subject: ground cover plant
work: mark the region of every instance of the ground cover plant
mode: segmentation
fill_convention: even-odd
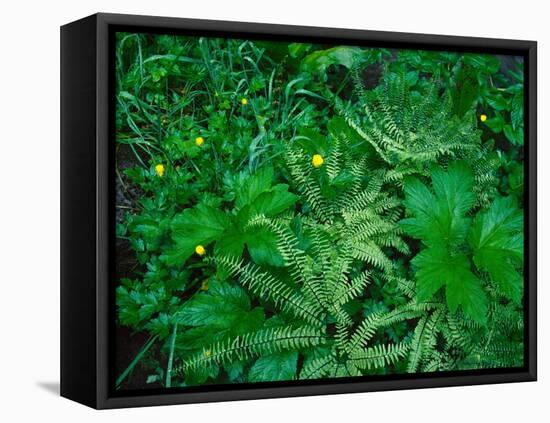
[[[116,389],[160,388],[515,367],[523,366],[523,59],[480,54],[370,48],[348,46],[126,33],[116,34],[116,276]]]

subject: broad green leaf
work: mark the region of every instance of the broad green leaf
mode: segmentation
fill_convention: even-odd
[[[517,198],[521,199],[523,198],[524,182],[524,166],[520,163],[516,163],[512,168],[508,175],[509,187],[509,193],[514,194]]]
[[[448,279],[446,289],[446,298],[448,306],[451,312],[457,311],[458,305],[462,307],[464,314],[482,325],[486,324],[487,318],[487,297],[482,287],[481,282],[471,271],[469,266],[469,262],[464,255],[464,260],[456,265],[454,270],[453,277]]]
[[[476,266],[481,270],[487,271],[500,290],[503,295],[517,302],[521,301],[523,279],[516,269],[523,265],[523,214],[517,207],[511,197],[502,198],[500,197],[495,199],[491,206],[486,212],[478,213],[474,221],[469,238],[470,244],[473,250],[473,259]]]
[[[486,99],[487,103],[494,109],[499,111],[503,111],[508,110],[509,106],[508,102],[504,97],[502,94],[495,94],[488,96]]]
[[[270,41],[258,40],[254,41],[254,45],[263,49],[265,49],[265,53],[278,62],[282,61],[285,57],[289,55],[288,44],[283,42],[275,41]]]
[[[492,131],[496,133],[500,133],[503,129],[506,123],[504,119],[501,114],[497,112],[494,117],[488,119],[485,123]]]
[[[225,363],[224,368],[227,373],[229,378],[232,382],[236,382],[243,381],[242,378],[245,366],[246,361],[242,360],[243,361],[237,361],[230,363]]]
[[[523,127],[524,114],[523,107],[524,107],[523,100],[523,90],[521,93],[514,95],[511,104],[511,116],[512,128],[515,130],[519,129]]]
[[[255,198],[251,205],[254,213],[259,214],[263,214],[269,217],[272,217],[286,210],[295,204],[298,199],[298,197],[288,191],[288,185],[284,184],[279,184],[274,186],[271,190],[261,194]]]
[[[261,194],[271,189],[274,177],[274,172],[272,167],[264,167],[256,172],[256,173],[247,177],[236,190],[236,196],[235,205],[237,208],[241,208],[251,203]]]
[[[288,351],[269,355],[258,359],[251,368],[249,374],[249,382],[275,381],[286,381],[296,379],[298,352],[294,351]]]
[[[302,69],[312,72],[319,72],[324,73],[329,65],[342,65],[349,69],[350,69],[355,65],[371,60],[371,52],[365,48],[346,46],[338,46],[326,50],[316,51],[310,54],[303,59],[302,64]]]
[[[432,298],[435,293],[446,284],[449,279],[453,277],[454,269],[461,261],[463,257],[458,257],[452,258],[443,245],[440,245],[422,250],[411,262],[416,268],[417,290],[417,299],[420,301],[425,301]]]
[[[209,326],[212,331],[221,334],[225,332],[235,334],[256,330],[263,324],[264,318],[263,310],[259,308],[251,309],[250,299],[244,289],[238,286],[210,279],[208,286],[208,291],[198,294],[186,302],[177,314],[180,324],[190,326]]]
[[[432,178],[433,193],[422,183],[416,179],[405,180],[405,205],[409,214],[414,216],[401,221],[401,225],[407,233],[416,238],[420,238],[428,248],[422,250],[411,262],[416,267],[417,293],[419,301],[430,299],[435,293],[445,286],[447,303],[451,311],[456,311],[457,307],[461,306],[465,314],[480,323],[485,321],[487,299],[479,279],[471,272],[469,258],[463,253],[458,253],[463,247],[470,225],[470,219],[466,215],[473,207],[475,200],[473,192],[473,173],[463,162],[450,163],[447,172],[438,167],[431,172]]]
[[[175,243],[175,247],[164,255],[163,259],[170,264],[176,264],[185,261],[193,252],[197,245],[201,245],[206,246],[220,237],[231,224],[231,219],[229,215],[222,211],[204,204],[199,204],[194,208],[185,210],[175,217],[172,223],[172,237]]]
[[[277,238],[275,234],[267,228],[262,228],[247,232],[246,243],[248,247],[248,250],[252,258],[257,264],[262,265],[278,266],[279,267],[284,266],[284,260],[277,248]]]
[[[436,292],[445,286],[446,300],[450,310],[454,313],[460,305],[465,314],[483,325],[486,319],[487,298],[480,281],[471,271],[469,259],[463,254],[452,255],[441,245],[423,250],[412,260],[412,264],[417,268],[416,274],[417,284],[417,301],[424,301],[432,298]]]
[[[224,255],[229,255],[237,257],[241,256],[243,251],[246,240],[245,235],[239,227],[234,225],[225,230],[218,239],[216,243],[215,250],[216,253]]]
[[[480,72],[488,74],[492,74],[498,71],[500,67],[500,61],[496,56],[487,54],[472,53],[464,54],[464,63]]]
[[[308,154],[312,155],[316,154],[320,154],[324,156],[328,154],[329,148],[328,137],[322,134],[317,130],[310,128],[301,128],[298,135],[294,138],[294,142],[301,146]]]
[[[463,242],[466,236],[470,221],[465,215],[473,206],[475,199],[473,191],[473,176],[471,171],[462,161],[450,164],[447,172],[439,168],[432,171],[432,183],[435,195],[431,192],[427,186],[415,178],[405,179],[405,199],[404,204],[408,212],[414,216],[403,220],[399,223],[407,233],[415,238],[419,238],[427,245],[441,244],[446,245],[457,245]]]
[[[463,214],[469,211],[475,202],[475,196],[473,192],[473,186],[474,182],[472,170],[464,162],[454,162],[449,165],[447,173],[438,167],[432,173],[432,182],[435,193],[439,201],[447,205],[448,210],[456,214],[461,213]]]
[[[475,104],[479,95],[480,87],[476,77],[476,72],[469,67],[464,67],[460,69],[456,78],[456,85],[452,88],[453,112],[462,118]]]
[[[311,49],[312,45],[313,44],[305,43],[292,43],[288,45],[288,50],[291,57],[296,58],[300,57],[304,55]]]
[[[523,136],[523,128],[518,128],[514,130],[511,125],[507,124],[505,124],[503,130],[504,128],[504,133],[506,137],[509,141],[515,145],[523,145],[524,141]]]

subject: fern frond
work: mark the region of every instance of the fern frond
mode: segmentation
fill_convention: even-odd
[[[410,302],[389,312],[383,313],[375,312],[366,317],[357,328],[351,338],[347,346],[346,351],[350,353],[355,350],[366,347],[367,343],[374,335],[378,329],[387,327],[399,322],[417,318],[422,315],[426,314],[427,311],[439,306],[441,304],[434,302],[421,302],[423,303]]]
[[[243,261],[230,256],[218,256],[213,259],[218,265],[226,268],[233,277],[238,277],[238,281],[256,295],[265,300],[274,303],[281,311],[286,312],[300,319],[304,319],[309,323],[316,326],[322,326],[324,317],[320,308],[314,304],[307,301],[302,295],[257,266],[251,263],[243,265]]]
[[[278,250],[285,262],[291,269],[291,275],[296,282],[304,288],[306,296],[309,300],[316,302],[320,309],[327,306],[327,293],[324,288],[323,284],[313,277],[306,263],[306,256],[303,251],[298,248],[298,241],[295,236],[289,228],[281,225],[262,215],[258,215],[248,223],[248,227],[262,226],[267,227],[276,233]]]
[[[436,326],[443,314],[443,307],[437,307],[430,317],[425,316],[420,319],[415,329],[411,346],[411,351],[409,355],[409,359],[407,371],[411,373],[415,372],[423,359],[432,357],[436,341]]]
[[[368,207],[373,203],[380,193],[382,187],[383,181],[383,174],[380,172],[378,172],[372,175],[365,188],[360,194],[355,196],[350,203],[345,205],[346,210],[353,211],[359,211],[363,210]]]
[[[375,242],[370,240],[365,240],[367,241],[358,242],[351,244],[352,252],[353,257],[362,261],[368,263],[381,269],[390,272],[393,266],[392,262]]]
[[[221,364],[248,359],[255,356],[259,356],[271,354],[287,350],[298,350],[323,344],[325,341],[325,336],[319,329],[311,327],[304,326],[295,328],[291,327],[282,327],[262,329],[258,331],[226,339],[204,348],[201,352],[185,359],[179,371],[186,371],[214,364]]]
[[[333,137],[330,150],[326,162],[327,175],[331,181],[338,176],[342,168],[342,152],[340,147],[340,143],[339,138]]]
[[[305,198],[312,211],[319,220],[323,223],[331,223],[333,219],[333,212],[332,208],[323,196],[319,185],[312,176],[312,167],[302,151],[296,149],[288,146],[284,156],[288,167],[297,189]]]
[[[365,369],[367,370],[384,367],[394,364],[401,358],[405,357],[410,347],[410,343],[405,342],[397,344],[382,344],[371,347],[363,351],[355,351],[350,354],[349,362],[359,369]]]
[[[334,294],[332,302],[335,306],[342,306],[356,297],[361,293],[370,282],[370,272],[365,270],[360,274],[352,278],[350,284],[344,283],[340,284],[339,288]]]
[[[306,363],[300,372],[299,379],[317,379],[322,378],[334,372],[336,365],[336,361],[332,353],[326,355],[312,360]]]
[[[465,329],[455,315],[449,312],[446,317],[447,325],[443,329],[443,334],[446,340],[450,345],[466,350],[470,349],[471,340],[466,336]]]

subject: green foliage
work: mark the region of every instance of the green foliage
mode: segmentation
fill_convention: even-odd
[[[487,272],[503,294],[518,303],[522,300],[522,275],[516,270],[523,266],[523,215],[515,205],[513,199],[509,198],[497,198],[486,212],[479,213],[474,220],[470,238],[470,244],[473,251],[473,261],[478,268]]]
[[[116,136],[117,254],[116,267],[117,345],[128,345],[117,359],[117,388],[169,387],[514,367],[523,365],[523,65],[520,58],[430,51],[400,50],[264,41],[118,33],[116,46]]]

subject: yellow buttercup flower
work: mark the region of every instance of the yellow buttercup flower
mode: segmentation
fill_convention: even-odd
[[[487,115],[483,114],[480,115],[480,120],[481,122],[485,122],[487,119]]]
[[[204,291],[208,291],[209,287],[209,282],[207,278],[206,280],[202,281],[201,285],[200,290]]]
[[[246,98],[242,98],[241,100],[241,104],[243,105],[247,105],[248,101]]]
[[[321,167],[323,165],[324,161],[323,157],[319,154],[315,154],[312,158],[312,165],[317,168]]]
[[[195,249],[195,253],[200,256],[203,256],[206,252],[205,248],[201,245],[197,245]]]
[[[210,358],[212,354],[211,350],[205,350],[204,352],[204,356],[208,358],[209,356]]]
[[[165,169],[164,165],[162,164],[157,164],[155,167],[156,174],[160,177],[162,177],[164,175]]]
[[[200,136],[195,139],[195,141],[196,145],[200,147],[204,142],[204,138]]]

